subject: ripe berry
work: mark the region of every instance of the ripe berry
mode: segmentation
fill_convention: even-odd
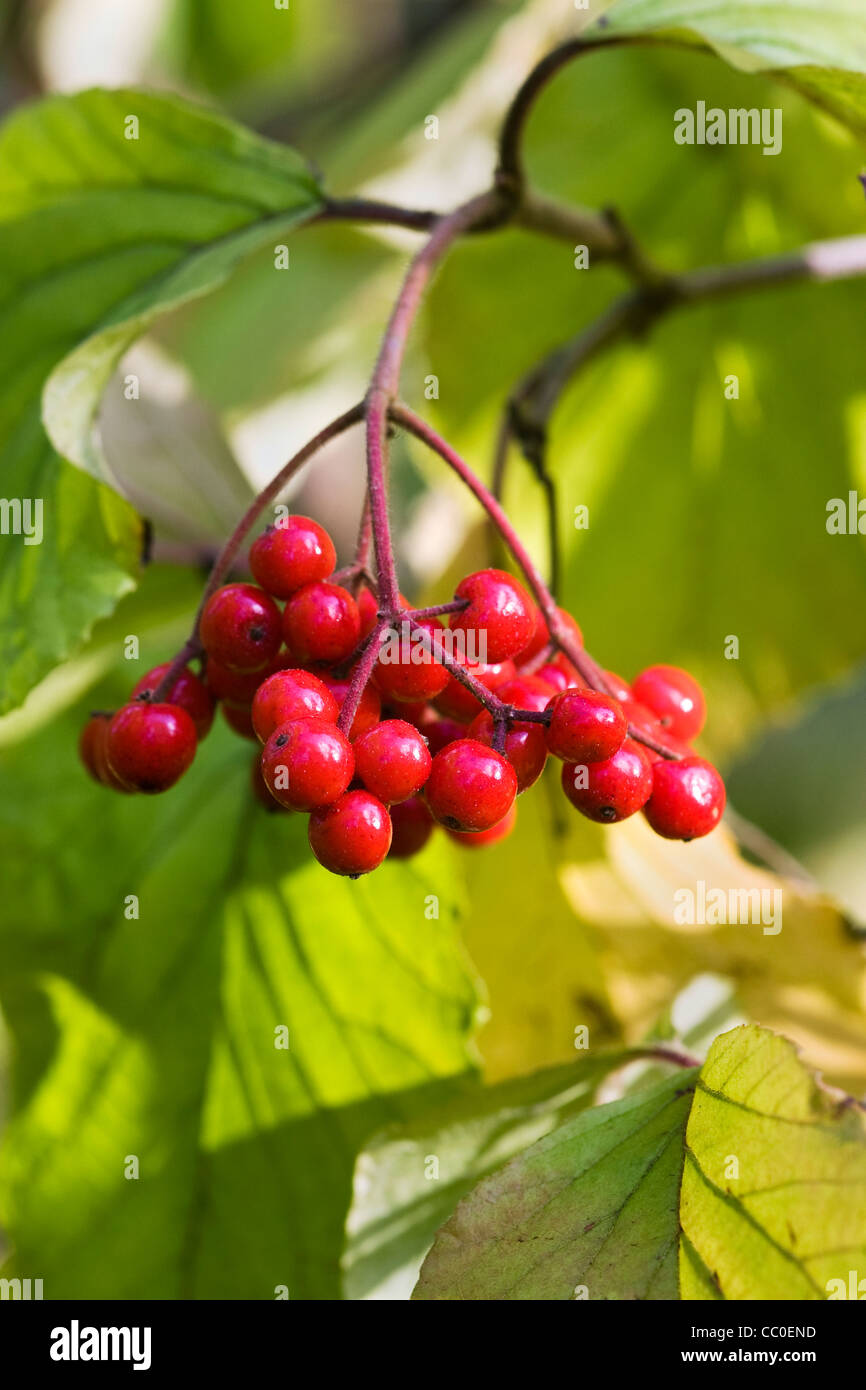
[[[577,809],[589,818],[600,823],[611,823],[623,820],[642,808],[649,798],[653,783],[652,765],[641,746],[628,738],[616,753],[607,760],[588,764],[564,764],[562,771],[562,787],[567,797]]]
[[[507,814],[517,793],[517,777],[512,767],[503,757],[477,740],[465,738],[448,745],[433,758],[431,772],[425,787],[425,799],[435,819],[447,827],[455,830],[482,831],[493,827]]]
[[[481,701],[449,671],[447,684],[435,700],[436,708],[444,715],[452,719],[469,722],[482,708]],[[493,692],[506,681],[511,680],[516,674],[513,662],[509,660],[493,664],[483,663],[461,662],[469,674],[487,689]]]
[[[564,761],[575,763],[596,763],[612,757],[622,745],[627,735],[628,722],[620,704],[612,698],[596,691],[574,689],[558,694],[550,701],[551,721],[547,731],[547,745],[550,752]]]
[[[446,832],[450,839],[459,844],[469,849],[483,848],[493,844],[509,836],[514,829],[517,821],[517,808],[516,801],[502,820],[485,831],[479,832],[466,832],[447,829]]]
[[[657,834],[669,839],[691,840],[706,835],[718,824],[724,810],[726,798],[724,782],[715,768],[705,760],[695,755],[676,761],[659,758],[653,765],[652,795],[644,808],[645,817]]]
[[[221,707],[223,718],[231,730],[239,736],[258,743],[257,735],[253,726],[250,705],[246,704],[235,704],[227,701],[222,703]]]
[[[551,638],[543,613],[536,606],[535,613],[535,629],[527,646],[519,653],[518,662],[522,667],[527,666],[551,643]],[[556,611],[560,622],[578,646],[583,646],[583,637],[581,629],[571,614],[559,606]]]
[[[278,812],[288,814],[288,808],[280,805],[272,796],[263,778],[261,764],[261,754],[257,751],[253,756],[250,772],[250,785],[254,796],[264,810],[270,813]]]
[[[358,590],[356,597],[356,602],[359,610],[360,628],[361,637],[365,637],[374,629],[378,616],[378,601],[369,589],[365,586]]]
[[[285,599],[306,584],[328,578],[336,566],[336,550],[326,530],[313,520],[303,516],[292,516],[274,526],[270,526],[254,541],[249,554],[250,569],[256,581],[264,590],[278,598]]]
[[[281,622],[280,611],[272,598],[262,590],[250,584],[237,583],[222,587],[211,596],[203,612],[200,625],[200,638],[206,653],[222,666],[232,671],[245,673],[261,670],[274,658],[281,644]]]
[[[569,674],[558,663],[549,663],[539,669],[536,673],[537,677],[543,680],[557,692],[561,692],[571,688],[576,688],[582,684],[576,672]]]
[[[632,683],[633,697],[653,711],[664,728],[676,738],[689,742],[701,732],[705,721],[706,709],[703,693],[697,682],[685,671],[673,666],[657,665],[642,671]]]
[[[547,747],[544,726],[526,721],[520,721],[510,727],[505,736],[505,756],[516,774],[518,794],[535,783],[541,775],[547,760]],[[471,723],[467,732],[468,738],[476,740],[492,748],[494,736],[494,720],[488,710],[482,710]]]
[[[508,573],[496,569],[487,569],[468,576],[457,586],[455,598],[470,600],[467,608],[450,616],[451,630],[477,634],[472,656],[490,663],[499,663],[517,655],[532,638],[535,627],[534,607],[528,594],[521,584]]]
[[[348,735],[351,743],[380,721],[381,713],[381,700],[372,682],[368,682],[363,691]],[[345,677],[336,677],[324,668],[316,673],[334,697],[339,707],[343,704],[349,689],[354,671],[350,670]]]
[[[611,692],[615,698],[622,702],[633,698],[633,692],[631,686],[620,676],[616,673],[611,671],[605,671],[604,674],[611,689]]]
[[[335,802],[349,786],[354,770],[354,757],[351,744],[333,723],[319,717],[294,721],[280,726],[269,736],[262,753],[262,773],[270,792],[280,804],[292,810],[307,811]]]
[[[99,713],[92,715],[81,732],[78,748],[80,760],[91,777],[97,782],[114,790],[131,793],[134,789],[123,782],[112,770],[108,764],[106,744],[110,718],[108,714]]]
[[[403,720],[389,720],[378,724],[359,738],[354,745],[356,774],[367,788],[386,805],[404,801],[419,791],[429,776],[432,760],[426,741],[415,727]]]
[[[116,777],[136,790],[147,793],[161,792],[175,784],[193,761],[197,744],[195,725],[186,710],[172,704],[135,701],[124,706],[111,718],[106,739],[106,753],[109,765]]]
[[[164,701],[185,709],[195,723],[198,740],[204,739],[213,724],[214,708],[211,694],[207,687],[188,667],[183,667],[164,696]],[[164,663],[154,668],[141,678],[133,688],[131,699],[156,690],[171,663]]]
[[[278,726],[303,718],[320,718],[335,724],[339,714],[339,705],[337,699],[320,678],[308,671],[292,668],[279,671],[268,677],[259,687],[252,702],[251,713],[253,728],[263,744]]]
[[[467,736],[467,726],[457,720],[429,718],[420,723],[420,729],[426,739],[430,751],[433,756],[449,744]]]
[[[388,857],[395,859],[403,859],[412,857],[424,847],[432,834],[434,824],[433,819],[423,799],[419,796],[413,796],[405,801],[392,805],[389,809],[392,826],[392,839]]]
[[[540,712],[546,709],[556,690],[548,681],[537,675],[519,675],[505,682],[496,688],[496,694],[499,699],[517,709]]]
[[[399,629],[393,629],[383,646],[374,669],[374,678],[378,689],[387,701],[414,703],[433,699],[443,691],[449,679],[449,672],[435,657],[435,651],[441,651],[444,637],[442,626],[436,618],[422,620],[419,624],[431,636],[433,651],[428,651],[413,630],[408,630],[408,624],[401,623]]]
[[[319,808],[311,814],[308,827],[309,842],[316,858],[330,872],[355,878],[376,868],[382,863],[389,851],[392,835],[391,821],[387,810],[377,798],[363,790],[354,790],[346,793],[331,805]]]
[[[324,582],[314,582],[306,585],[295,593],[286,606],[283,617],[283,627],[286,644],[294,660],[299,663],[315,662],[334,663],[346,660],[358,646],[361,632],[358,608],[350,592],[342,586]]]
[[[208,689],[215,698],[235,704],[250,705],[258,688],[267,677],[277,670],[283,669],[290,664],[287,655],[283,652],[278,652],[262,670],[250,673],[241,673],[232,671],[216,662],[211,656],[206,659],[205,677]]]

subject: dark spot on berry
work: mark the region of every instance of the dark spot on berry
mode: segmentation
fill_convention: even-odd
[[[463,829],[461,824],[455,817],[446,817],[443,822],[446,827],[453,830],[460,831]]]
[[[284,734],[280,734],[275,741],[275,746],[280,747],[284,746],[288,741],[288,735]]]
[[[608,821],[615,821],[617,812],[613,806],[607,806],[600,809],[599,814],[602,819]]]
[[[259,626],[254,626],[249,629],[248,635],[251,641],[256,642],[261,642],[266,633],[263,628]]]

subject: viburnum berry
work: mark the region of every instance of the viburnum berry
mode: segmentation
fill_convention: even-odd
[[[567,673],[561,666],[555,663],[549,663],[538,669],[535,674],[538,678],[544,680],[555,692],[561,692],[571,688],[576,688],[582,684],[576,672],[572,675]]]
[[[176,705],[186,710],[194,722],[198,740],[202,740],[208,733],[213,723],[214,705],[211,694],[206,685],[187,667],[183,667],[174,680],[164,696],[164,702]],[[156,690],[172,663],[167,662],[157,666],[142,676],[134,687],[130,698],[134,699]]]
[[[237,704],[226,701],[221,704],[221,709],[224,720],[231,730],[239,736],[258,743],[258,738],[252,722],[252,713],[250,704]]]
[[[109,725],[111,716],[106,713],[95,713],[87,722],[81,732],[78,748],[80,760],[91,777],[102,785],[124,793],[131,793],[134,789],[122,781],[112,770],[108,763],[106,744]]]
[[[634,698],[632,688],[623,678],[613,671],[605,671],[604,674],[610,687],[610,693],[621,702],[623,702]]]
[[[369,681],[361,695],[351,727],[348,732],[349,740],[353,742],[368,730],[378,723],[381,717],[381,700],[375,686]],[[342,677],[335,676],[323,668],[315,672],[334,697],[338,706],[342,706],[350,687],[355,668]]]
[[[307,517],[296,515],[267,528],[254,542],[249,553],[250,568],[257,583],[265,590],[277,598],[286,599],[306,584],[326,579],[332,574],[336,564],[336,552],[333,542],[325,529],[315,521]]]
[[[507,814],[495,825],[482,832],[473,832],[457,831],[446,828],[446,833],[452,841],[470,849],[485,848],[509,836],[515,828],[517,820],[517,805],[515,801]]]
[[[274,600],[262,590],[250,584],[238,583],[224,586],[216,591],[207,602],[200,623],[199,636],[206,653],[222,666],[232,671],[245,673],[261,670],[274,658],[281,644],[281,614]]]
[[[401,720],[389,720],[378,724],[361,736],[354,744],[356,774],[367,789],[386,805],[404,801],[419,791],[428,778],[433,760],[424,737],[413,725]]]
[[[424,789],[425,799],[435,819],[450,829],[473,831],[487,830],[498,823],[507,814],[517,793],[517,778],[513,768],[503,757],[477,740],[465,738],[448,745],[433,757],[430,775]]]
[[[175,784],[193,761],[197,744],[195,724],[185,709],[171,704],[134,701],[123,706],[111,719],[106,737],[105,750],[109,766],[117,778],[138,791],[151,794],[163,791]]]
[[[331,805],[317,808],[309,817],[308,832],[309,842],[317,861],[332,873],[356,878],[377,868],[388,854],[392,837],[391,821],[387,808],[374,796],[366,790],[350,790]]]
[[[544,727],[540,724],[527,721],[518,721],[509,728],[505,736],[504,755],[516,774],[518,794],[523,792],[535,783],[543,772],[548,752]],[[482,710],[468,727],[467,737],[478,741],[489,747],[493,745],[495,729],[493,716],[486,710]]]
[[[353,775],[355,762],[352,746],[333,722],[319,718],[307,718],[287,723],[274,730],[265,744],[262,754],[262,773],[268,789],[278,802],[292,810],[307,811],[335,802],[348,787]]]
[[[281,649],[265,667],[258,671],[247,673],[232,671],[217,662],[208,655],[205,668],[205,678],[208,689],[214,698],[235,704],[250,705],[259,686],[271,674],[290,665],[287,655]]]
[[[688,672],[674,666],[658,665],[643,670],[632,682],[632,691],[635,699],[654,712],[662,726],[676,738],[689,742],[700,733],[704,725],[706,714],[705,700],[700,686]]]
[[[644,815],[653,829],[664,838],[688,841],[706,835],[718,824],[725,807],[726,795],[724,783],[719,773],[708,761],[696,756],[691,756],[677,761],[658,758],[653,765],[652,793],[644,808]]]
[[[429,717],[420,723],[419,727],[427,742],[430,752],[434,755],[449,744],[467,736],[467,725],[452,719]]]
[[[453,673],[449,672],[447,684],[434,701],[436,708],[445,716],[455,720],[469,722],[482,708],[481,702]],[[461,666],[477,681],[490,691],[496,691],[500,685],[514,677],[516,673],[514,664],[510,659],[499,663],[460,662]]]
[[[562,787],[567,797],[576,808],[589,818],[600,823],[613,823],[623,820],[641,810],[648,800],[653,786],[653,766],[642,747],[628,738],[614,755],[606,760],[587,764],[564,764],[562,771]]]
[[[251,712],[252,724],[259,739],[263,744],[275,729],[294,720],[306,718],[320,718],[336,724],[339,713],[339,704],[334,694],[319,677],[303,669],[288,668],[272,674],[260,685],[253,698]]]
[[[279,812],[289,814],[289,808],[283,806],[274,799],[263,777],[261,763],[261,754],[257,751],[253,757],[250,772],[250,784],[254,797],[267,812],[272,813]]]
[[[400,629],[393,632],[383,645],[374,669],[374,677],[377,687],[386,701],[407,702],[428,701],[440,694],[448,682],[449,673],[436,657],[436,653],[442,650],[444,635],[441,623],[435,618],[421,620],[418,625],[429,634],[432,650],[428,650],[414,632],[409,633],[407,624],[401,624]]]
[[[517,658],[518,664],[522,667],[530,665],[552,641],[544,615],[536,605],[535,612],[535,625],[533,634],[528,644],[519,654]],[[561,625],[578,646],[583,646],[583,634],[574,617],[565,609],[558,607],[556,611]]]
[[[356,596],[356,602],[358,607],[360,623],[360,634],[362,638],[369,635],[375,626],[378,618],[378,601],[368,587],[362,586]]]
[[[496,695],[501,701],[518,709],[540,712],[546,709],[556,690],[547,680],[537,675],[519,675],[504,682],[496,688]]]
[[[346,660],[355,650],[360,640],[361,631],[359,611],[352,594],[342,586],[320,581],[306,585],[295,593],[287,603],[283,617],[283,628],[286,645],[292,658],[299,663],[317,662],[336,663]]]
[[[551,719],[547,731],[547,746],[550,752],[564,761],[575,763],[596,763],[612,757],[624,742],[627,734],[628,722],[620,704],[613,698],[596,691],[573,689],[554,696],[548,707],[551,713]]]
[[[403,859],[412,857],[426,845],[433,831],[434,821],[427,806],[422,797],[415,795],[402,802],[390,806],[389,811],[392,827],[392,838],[388,857],[394,859]]]
[[[477,634],[473,656],[490,663],[499,663],[517,655],[532,638],[535,628],[534,604],[524,588],[511,574],[495,569],[487,569],[470,575],[462,580],[455,591],[455,598],[470,600],[466,609],[450,614],[450,630]]]

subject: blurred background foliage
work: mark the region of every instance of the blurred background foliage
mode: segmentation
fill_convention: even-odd
[[[100,418],[107,457],[136,509],[153,522],[153,562],[114,613],[0,725],[5,897],[0,912],[0,996],[17,1064],[0,1174],[0,1214],[15,1247],[7,1268],[46,1277],[53,1295],[267,1297],[278,1282],[302,1298],[339,1296],[338,1257],[357,1150],[378,1128],[423,1114],[457,1078],[508,1079],[573,1058],[573,1028],[588,1023],[595,1043],[640,1037],[683,985],[706,971],[734,980],[747,1015],[802,1042],[810,1061],[856,1093],[866,1090],[863,954],[855,926],[866,919],[866,792],[863,787],[866,554],[862,537],[827,535],[826,502],[866,486],[863,282],[797,286],[684,311],[594,364],[568,391],[554,420],[549,461],[559,489],[564,603],[577,614],[592,652],[627,677],[654,660],[686,664],[705,683],[711,712],[703,746],[729,776],[732,802],[799,857],[819,881],[818,895],[788,890],[782,936],[751,928],[673,929],[671,883],[742,884],[749,873],[724,836],[684,849],[575,822],[547,782],[529,794],[514,838],[477,858],[437,842],[417,861],[347,886],[311,864],[302,829],[253,810],[247,793],[250,752],[217,728],[182,786],[168,800],[116,802],[85,782],[74,746],[86,710],[117,705],[139,674],[182,642],[207,563],[248,496],[318,427],[361,395],[413,236],[391,230],[316,225],[291,238],[291,271],[275,276],[271,249],[254,253],[221,288],[166,315],[133,351],[143,399],[133,414],[113,382]],[[294,0],[288,12],[225,0],[7,0],[1,7],[0,107],[7,112],[47,92],[136,83],[198,99],[303,152],[333,193],[360,192],[443,210],[488,182],[497,120],[532,61],[575,22],[570,6],[548,0]],[[779,252],[864,229],[861,143],[781,83],[695,52],[606,51],[563,72],[537,106],[526,143],[530,175],[542,190],[593,207],[615,206],[659,263],[676,270]],[[497,423],[510,389],[537,358],[587,325],[627,284],[614,267],[576,272],[570,247],[512,230],[459,245],[431,289],[407,362],[403,393],[488,477]],[[472,507],[431,460],[401,438],[395,447],[394,502],[405,591],[446,597],[456,566],[486,562],[488,541]],[[783,108],[784,146],[776,159],[753,147],[681,147],[672,142],[672,111],[696,104]],[[291,495],[351,548],[363,491],[361,438],[354,433],[331,448]],[[542,561],[546,531],[539,487],[516,455],[510,465],[505,502]],[[137,1153],[144,1178],[131,1201],[122,1163]],[[121,642],[137,633],[142,654],[131,675]],[[123,920],[125,894],[141,896],[141,920]],[[277,1024],[290,1026],[290,1053],[272,1048]],[[428,893],[440,895],[440,919],[424,916]],[[740,377],[740,400],[724,398],[729,373]],[[439,117],[439,140],[424,138],[427,115]],[[589,507],[589,529],[573,527],[577,506]],[[739,638],[739,659],[724,659],[728,636]],[[438,377],[438,399],[424,400],[428,375]]]

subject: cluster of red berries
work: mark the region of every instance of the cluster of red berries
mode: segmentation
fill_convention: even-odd
[[[603,673],[606,692],[591,687],[550,637],[543,615],[520,583],[504,571],[487,569],[464,578],[447,608],[450,631],[483,642],[486,660],[457,662],[492,698],[489,710],[456,674],[442,662],[446,632],[438,614],[413,619],[424,640],[425,659],[379,654],[361,691],[352,679],[366,642],[380,621],[376,598],[361,581],[351,589],[333,581],[336,553],[327,532],[312,519],[294,516],[266,530],[252,545],[248,562],[256,584],[231,583],[217,590],[203,607],[198,634],[204,656],[201,676],[184,667],[167,682],[168,663],[145,674],[118,713],[93,715],[81,735],[80,754],[93,778],[119,791],[160,792],[172,786],[192,763],[198,741],[209,731],[217,702],[232,730],[264,745],[252,768],[254,793],[270,809],[309,813],[309,841],[316,857],[329,871],[354,877],[374,869],[387,857],[405,858],[423,848],[437,822],[459,843],[475,847],[501,840],[515,825],[517,796],[539,779],[550,754],[562,760],[562,787],[571,804],[592,820],[611,824],[641,811],[660,836],[686,840],[705,835],[719,822],[726,800],[722,778],[690,745],[703,726],[706,707],[700,688],[686,672],[666,665],[646,669],[629,685],[611,673]],[[577,649],[583,644],[574,618],[559,609],[558,621]]]

